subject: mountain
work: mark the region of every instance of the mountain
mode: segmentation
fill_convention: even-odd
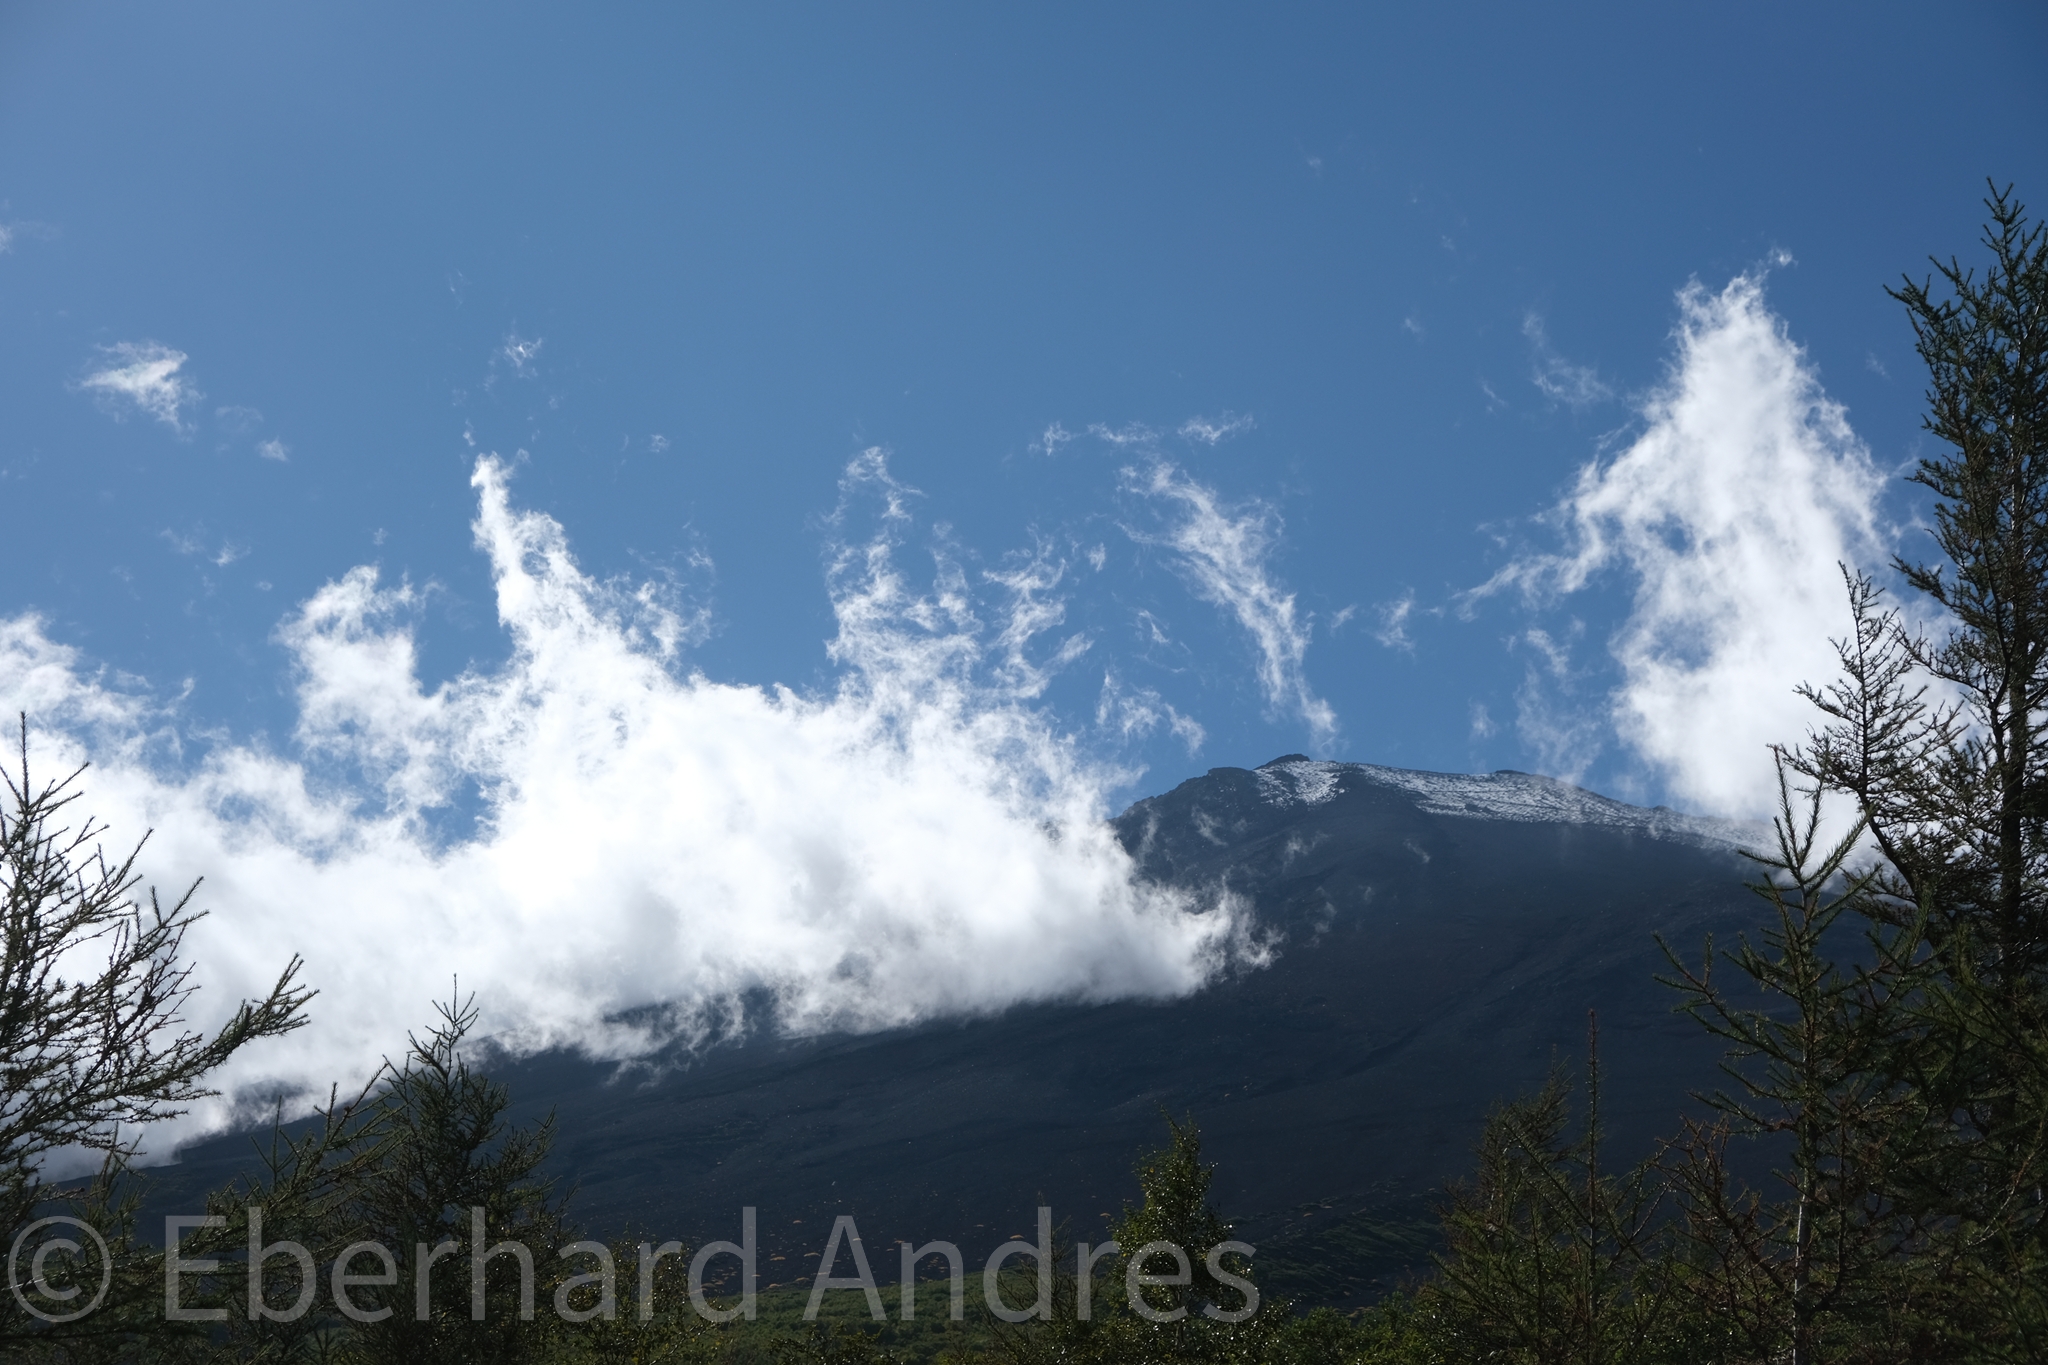
[[[1196,1118],[1219,1170],[1214,1195],[1288,1287],[1326,1303],[1353,1300],[1424,1255],[1430,1192],[1470,1167],[1470,1147],[1490,1104],[1538,1084],[1555,1061],[1582,1075],[1589,1011],[1598,1011],[1605,1109],[1616,1159],[1632,1159],[1674,1126],[1690,1090],[1714,1086],[1719,1050],[1652,978],[1666,965],[1654,935],[1695,957],[1707,933],[1725,941],[1757,921],[1740,850],[1759,830],[1623,804],[1547,778],[1512,772],[1460,777],[1288,756],[1254,770],[1221,767],[1124,811],[1115,828],[1147,877],[1193,886],[1226,885],[1253,906],[1273,959],[1170,1004],[1048,1005],[864,1036],[753,1040],[717,1049],[650,1083],[611,1079],[570,1054],[530,1059],[503,1071],[524,1111],[558,1113],[558,1167],[580,1185],[576,1208],[588,1225],[700,1240],[738,1236],[741,1205],[759,1207],[764,1284],[801,1275],[838,1212],[854,1214],[886,1280],[894,1240],[956,1239],[974,1262],[1011,1233],[1028,1235],[1040,1197],[1083,1238],[1134,1193],[1133,1157],[1163,1140],[1162,1110]],[[191,1148],[170,1172],[170,1188],[216,1183],[248,1150],[245,1138]]]

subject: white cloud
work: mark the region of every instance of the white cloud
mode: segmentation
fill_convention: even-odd
[[[532,376],[545,339],[538,337],[529,340],[520,338],[515,331],[507,334],[497,357],[510,366],[516,375],[523,378]]]
[[[649,437],[649,449],[651,453],[658,454],[666,452],[670,447],[671,443],[667,437],[658,432]]]
[[[1511,641],[1511,649],[1528,651],[1533,657],[1516,692],[1516,730],[1523,743],[1535,752],[1541,771],[1568,782],[1580,783],[1611,737],[1610,719],[1601,711],[1584,705],[1582,698],[1582,674],[1573,664],[1572,648],[1584,635],[1584,622],[1573,618],[1561,639],[1541,627],[1528,628]]]
[[[56,227],[49,223],[30,220],[17,220],[0,224],[0,254],[9,253],[17,243],[25,240],[38,241],[54,240],[60,235]]]
[[[1119,448],[1150,447],[1157,444],[1159,432],[1134,421],[1121,428],[1113,428],[1101,423],[1090,424],[1088,432],[1098,439]]]
[[[1049,546],[1041,541],[1029,557],[1019,557],[1003,569],[985,572],[983,578],[1006,589],[1010,597],[1008,616],[993,642],[1002,655],[994,674],[1019,698],[1038,698],[1061,669],[1080,658],[1091,646],[1087,636],[1077,633],[1065,637],[1044,661],[1031,657],[1031,646],[1037,636],[1065,622],[1065,603],[1056,594],[1066,573],[1067,563],[1054,557]]]
[[[1325,751],[1335,739],[1338,723],[1333,708],[1310,689],[1303,666],[1310,641],[1310,625],[1297,616],[1295,597],[1272,576],[1267,561],[1278,534],[1277,516],[1265,505],[1254,503],[1243,509],[1226,508],[1213,489],[1192,480],[1167,461],[1157,459],[1143,469],[1124,469],[1124,486],[1168,508],[1168,527],[1160,534],[1127,529],[1134,539],[1171,550],[1175,569],[1198,597],[1228,611],[1251,638],[1257,652],[1256,673],[1270,708],[1295,715],[1308,725],[1314,747]]]
[[[1595,367],[1573,365],[1557,352],[1549,340],[1542,318],[1533,311],[1525,315],[1523,331],[1532,348],[1532,383],[1549,398],[1575,409],[1582,409],[1612,398],[1612,390],[1599,377]]]
[[[1376,639],[1386,647],[1413,652],[1413,641],[1406,629],[1415,605],[1414,593],[1410,590],[1397,600],[1382,604],[1376,609],[1380,623],[1374,634]]]
[[[1522,742],[1534,752],[1542,772],[1567,783],[1580,784],[1602,749],[1607,730],[1604,718],[1576,704],[1572,699],[1555,697],[1532,666],[1516,694],[1516,731]]]
[[[1068,432],[1060,422],[1054,421],[1046,427],[1039,440],[1030,444],[1029,448],[1049,456],[1056,455],[1060,447],[1075,439],[1072,433]]]
[[[1215,420],[1199,417],[1189,418],[1179,429],[1179,435],[1186,439],[1197,441],[1212,447],[1231,437],[1254,427],[1254,418],[1249,414],[1241,416],[1227,411]]]
[[[262,458],[280,462],[289,461],[290,447],[280,440],[273,437],[257,444],[257,452]]]
[[[114,362],[82,379],[78,386],[93,393],[119,418],[129,404],[182,433],[185,429],[180,409],[204,396],[179,372],[189,356],[151,340],[100,348]]]
[[[189,536],[167,529],[159,534],[178,555],[190,557],[195,556],[206,559],[217,567],[226,567],[245,557],[249,551],[247,546],[224,540],[218,550],[210,549],[204,540],[204,531]]]
[[[1609,644],[1623,674],[1609,713],[1620,739],[1662,776],[1679,799],[1707,812],[1735,815],[1766,813],[1774,792],[1768,745],[1802,740],[1814,716],[1792,688],[1833,676],[1837,664],[1828,641],[1845,627],[1839,562],[1872,565],[1883,555],[1878,506],[1882,480],[1840,406],[1827,398],[1802,351],[1766,304],[1761,277],[1744,274],[1715,294],[1694,283],[1680,293],[1675,357],[1663,384],[1645,401],[1641,436],[1612,463],[1588,465],[1552,515],[1569,543],[1564,553],[1519,558],[1472,596],[1518,585],[1533,600],[1580,591],[1605,572],[1620,571],[1635,583],[1632,612]],[[1524,724],[1542,751],[1566,763],[1589,735],[1536,698],[1529,701]],[[1554,674],[1561,671],[1556,640],[1532,637]]]
[[[1198,753],[1206,738],[1204,727],[1172,706],[1155,689],[1126,686],[1113,671],[1105,674],[1096,714],[1097,727],[1113,731],[1125,742],[1152,734],[1162,724],[1181,741],[1190,757]]]
[[[242,405],[227,405],[215,408],[215,421],[218,427],[230,435],[246,435],[258,429],[264,420],[264,414],[254,407]]]
[[[960,575],[914,588],[895,565],[909,497],[873,451],[849,468],[839,525],[879,502],[880,535],[839,547],[830,574],[841,679],[823,695],[718,682],[679,670],[675,613],[632,583],[599,583],[579,571],[557,522],[513,507],[499,461],[478,460],[476,540],[491,562],[511,659],[428,690],[419,679],[413,626],[421,594],[358,567],[302,603],[278,633],[295,662],[299,717],[289,752],[220,738],[202,757],[185,757],[175,706],[118,685],[29,617],[0,621],[0,711],[30,713],[37,768],[52,774],[91,757],[88,803],[127,840],[154,826],[145,872],[166,889],[206,876],[199,901],[213,910],[187,940],[204,986],[193,1021],[211,1027],[298,952],[318,995],[312,1027],[253,1049],[222,1076],[231,1091],[279,1083],[321,1093],[395,1049],[454,974],[479,993],[489,1029],[516,1051],[563,1044],[623,1057],[737,1011],[749,992],[766,992],[787,1030],[869,1029],[1041,1000],[1170,997],[1195,989],[1244,947],[1245,922],[1228,899],[1210,903],[1143,883],[1106,824],[1109,794],[1131,775],[1093,762],[1028,701],[1037,679],[1014,659],[1042,625],[1055,575],[1031,559],[1011,574],[1007,623],[985,631]],[[482,802],[473,832],[435,834],[464,790]],[[229,1113],[222,1099],[178,1129],[185,1138]]]

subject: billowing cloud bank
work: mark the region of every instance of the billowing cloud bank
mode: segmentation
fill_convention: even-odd
[[[1518,560],[1479,592],[1517,585],[1538,599],[1580,591],[1602,573],[1619,570],[1635,585],[1632,612],[1608,644],[1623,674],[1599,723],[1564,721],[1524,697],[1524,732],[1534,723],[1557,740],[1554,766],[1568,771],[1603,734],[1618,734],[1694,810],[1737,817],[1769,814],[1776,793],[1768,746],[1802,742],[1817,713],[1793,691],[1800,682],[1824,682],[1837,672],[1830,640],[1848,627],[1840,564],[1876,568],[1888,546],[1878,507],[1883,481],[1841,407],[1826,396],[1804,353],[1766,304],[1761,277],[1745,274],[1714,294],[1695,284],[1681,292],[1675,356],[1668,377],[1642,404],[1643,431],[1618,458],[1587,466],[1553,515],[1567,538],[1563,552]],[[1528,641],[1556,675],[1567,671],[1558,638],[1532,629]]]
[[[580,572],[555,521],[511,506],[502,466],[479,461],[477,540],[492,562],[511,660],[429,691],[420,685],[408,622],[414,594],[361,567],[314,595],[282,629],[298,665],[300,716],[294,757],[224,741],[194,765],[163,762],[177,731],[158,701],[100,679],[29,618],[0,623],[0,700],[31,713],[33,753],[46,775],[90,756],[87,804],[126,842],[153,826],[146,871],[164,889],[203,875],[207,918],[187,942],[204,984],[194,1021],[209,1027],[298,952],[319,995],[311,1028],[255,1049],[224,1080],[232,1093],[280,1085],[314,1091],[361,1076],[448,992],[451,975],[478,993],[487,1028],[517,1050],[566,1045],[623,1057],[733,1018],[743,999],[770,1000],[781,1028],[868,1029],[1040,1000],[1171,996],[1194,989],[1247,948],[1238,911],[1139,883],[1105,823],[1107,792],[1122,775],[1097,766],[1028,704],[1039,682],[1021,660],[1033,633],[1058,622],[1031,583],[991,641],[946,586],[922,596],[895,571],[891,550],[902,513],[878,458],[849,470],[849,491],[886,496],[883,538],[842,552],[831,577],[845,677],[834,694],[813,697],[680,675],[676,647],[688,624],[648,591],[597,582]],[[483,811],[472,835],[437,839],[434,813],[473,789]],[[179,1126],[184,1134],[225,1119],[225,1101]]]

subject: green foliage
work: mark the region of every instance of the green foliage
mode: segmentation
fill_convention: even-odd
[[[1426,1290],[1427,1330],[1417,1332],[1446,1358],[1550,1365],[1554,1362],[1634,1362],[1660,1359],[1666,1347],[1668,1284],[1655,1255],[1656,1192],[1645,1167],[1616,1176],[1602,1171],[1598,1092],[1597,1033],[1590,1031],[1586,1119],[1578,1137],[1568,1135],[1570,1087],[1559,1070],[1538,1093],[1501,1106],[1489,1117],[1478,1147],[1479,1169],[1471,1183],[1452,1187],[1444,1215],[1447,1246],[1435,1282]]]
[[[1342,1361],[1352,1334],[1349,1323],[1332,1313],[1296,1318],[1289,1305],[1229,1283],[1225,1275],[1256,1285],[1251,1259],[1236,1251],[1210,1253],[1232,1240],[1231,1227],[1208,1200],[1215,1170],[1202,1160],[1200,1133],[1192,1120],[1177,1122],[1168,1116],[1168,1145],[1142,1157],[1135,1169],[1143,1202],[1125,1207],[1111,1230],[1116,1249],[1096,1262],[1085,1286],[1071,1252],[1055,1280],[1050,1319],[1018,1325],[990,1323],[991,1349],[970,1359],[1026,1365],[1060,1361],[1066,1365],[1173,1365]],[[1186,1284],[1137,1284],[1138,1312],[1127,1276],[1135,1272],[1158,1279],[1180,1279],[1177,1259],[1161,1250],[1134,1267],[1133,1259],[1152,1243],[1171,1243],[1187,1254]],[[1085,1287],[1089,1316],[1080,1316]]]
[[[536,1128],[507,1128],[508,1091],[473,1070],[461,1047],[476,1019],[474,1000],[437,1006],[441,1019],[423,1040],[415,1036],[405,1060],[390,1069],[388,1083],[377,1101],[378,1151],[353,1190],[348,1219],[363,1237],[391,1248],[399,1260],[396,1285],[356,1290],[355,1300],[364,1310],[389,1314],[354,1331],[351,1353],[366,1362],[402,1362],[443,1356],[483,1362],[531,1360],[547,1334],[546,1304],[560,1272],[558,1249],[575,1240],[541,1166],[552,1142],[552,1116]],[[528,1248],[530,1266],[506,1252],[489,1258],[485,1265],[482,1321],[472,1318],[471,1257],[503,1242]],[[427,1311],[422,1321],[415,1299],[417,1276],[428,1278]]]
[[[1155,1313],[1178,1319],[1242,1311],[1247,1305],[1243,1290],[1222,1283],[1208,1266],[1208,1251],[1230,1240],[1230,1226],[1208,1202],[1214,1169],[1202,1163],[1200,1134],[1192,1119],[1180,1124],[1167,1115],[1169,1145],[1144,1157],[1136,1168],[1143,1203],[1125,1206],[1112,1232],[1119,1249],[1116,1264],[1127,1269],[1141,1248],[1160,1241],[1183,1249],[1189,1255],[1189,1285],[1140,1287],[1140,1297]],[[1177,1269],[1169,1255],[1157,1252],[1138,1270],[1149,1275],[1174,1275]],[[1219,1260],[1241,1278],[1249,1276],[1249,1263],[1237,1252]]]
[[[878,1333],[858,1328],[837,1327],[813,1322],[805,1328],[783,1334],[769,1346],[769,1355],[780,1365],[894,1365],[898,1358],[878,1343]]]
[[[19,764],[0,803],[0,1235],[11,1244],[34,1221],[53,1212],[84,1216],[111,1233],[108,1292],[102,1310],[70,1324],[48,1324],[31,1317],[11,1294],[0,1298],[0,1347],[10,1358],[91,1359],[104,1355],[161,1316],[162,1259],[132,1236],[134,1201],[121,1192],[138,1127],[180,1115],[193,1102],[212,1095],[204,1078],[244,1046],[301,1027],[311,992],[295,984],[301,963],[293,958],[263,1001],[245,1002],[211,1038],[183,1027],[182,1014],[195,988],[180,954],[185,933],[202,913],[188,909],[198,883],[167,910],[151,891],[146,908],[137,897],[139,843],[120,861],[109,861],[99,841],[106,828],[74,812],[81,770],[38,786],[30,772],[26,716],[20,719]],[[92,1295],[103,1266],[95,1260],[62,1257],[46,1266],[52,1288]],[[42,1174],[45,1163],[68,1150],[100,1153],[98,1176],[81,1184],[49,1183]],[[88,964],[87,975],[67,979],[61,972]]]
[[[1992,260],[1981,279],[1955,262],[1935,264],[1948,296],[1909,280],[1894,294],[1907,308],[1929,376],[1927,429],[1947,447],[1912,476],[1938,496],[1934,538],[1945,564],[1899,564],[1909,583],[1941,606],[1954,624],[1931,641],[1888,621],[1889,648],[1956,699],[1919,728],[1874,749],[1877,762],[1859,762],[1859,711],[1836,717],[1834,749],[1817,749],[1811,770],[1865,804],[1895,881],[1895,895],[1923,915],[1932,969],[1904,1040],[1901,1065],[1942,1120],[1928,1158],[1898,1195],[1905,1207],[1936,1225],[1933,1251],[1951,1262],[1964,1282],[1945,1318],[1996,1359],[2040,1359],[2048,1350],[2048,1059],[2048,752],[2042,728],[2048,705],[2048,223],[2027,227],[2022,205],[1994,189],[1986,241]],[[1922,698],[1904,680],[1853,694],[1868,706],[1919,705]]]
[[[0,1059],[0,1211],[9,1243],[39,1217],[76,1217],[104,1238],[107,1254],[61,1252],[40,1265],[52,1309],[89,1301],[106,1275],[102,1306],[73,1323],[47,1323],[29,1314],[11,1293],[0,1297],[0,1353],[6,1360],[67,1365],[200,1361],[679,1361],[708,1359],[713,1332],[687,1308],[683,1268],[673,1256],[659,1263],[649,1319],[628,1299],[614,1317],[567,1323],[555,1308],[596,1308],[597,1286],[570,1282],[606,1252],[620,1268],[622,1299],[637,1284],[637,1249],[580,1243],[543,1169],[552,1122],[531,1129],[508,1126],[506,1089],[473,1070],[462,1046],[477,1017],[471,1004],[441,1006],[439,1023],[350,1101],[333,1096],[312,1123],[289,1136],[280,1123],[257,1152],[259,1172],[206,1196],[206,1221],[182,1234],[174,1253],[213,1268],[182,1274],[179,1302],[197,1321],[166,1318],[166,1252],[138,1238],[135,1221],[146,1174],[131,1170],[132,1132],[213,1093],[203,1078],[245,1045],[301,1026],[310,993],[297,985],[294,959],[264,1001],[247,1003],[211,1038],[182,1028],[180,1014],[193,989],[180,954],[192,892],[168,910],[136,901],[135,852],[112,863],[96,843],[103,829],[88,818],[65,828],[78,774],[36,786],[28,768],[24,718],[19,775],[7,774],[7,806],[0,810]],[[364,1240],[397,1253],[397,1284],[353,1288],[354,1306],[389,1316],[364,1324],[336,1315],[329,1294],[333,1261]],[[532,1312],[526,1312],[520,1265],[509,1254],[487,1262],[482,1319],[472,1318],[469,1255],[479,1217],[489,1243],[519,1241],[533,1256]],[[94,1177],[63,1185],[42,1180],[41,1165],[67,1148],[103,1154]],[[413,1265],[423,1246],[449,1251],[431,1276],[426,1321],[415,1321]],[[280,1250],[250,1276],[251,1247],[303,1246],[311,1263]],[[83,961],[97,964],[84,979],[64,979],[58,967]],[[377,1271],[374,1257],[357,1251],[351,1269]],[[268,1312],[250,1311],[252,1279]]]
[[[1930,1229],[1895,1197],[1930,1132],[1925,1093],[1892,1067],[1901,1030],[1929,976],[1917,918],[1894,929],[1878,916],[1888,906],[1879,869],[1846,872],[1866,828],[1860,820],[1830,846],[1821,846],[1822,793],[1814,792],[1798,811],[1782,765],[1776,855],[1758,858],[1767,875],[1754,887],[1773,909],[1759,943],[1746,940],[1722,961],[1735,969],[1742,990],[1735,996],[1716,978],[1713,945],[1697,971],[1671,955],[1685,1010],[1730,1046],[1725,1068],[1736,1086],[1708,1097],[1717,1119],[1689,1122],[1662,1165],[1681,1214],[1674,1253],[1684,1271],[1675,1277],[1710,1359],[1883,1359],[1896,1348],[1920,1359],[1931,1343],[1912,1329],[1917,1305],[1953,1288],[1922,1255]],[[1748,1189],[1729,1172],[1730,1142],[1761,1142],[1784,1157],[1774,1188]],[[1864,932],[1861,959],[1847,968],[1829,958],[1829,942],[1858,927]]]
[[[397,1283],[354,1287],[350,1301],[365,1314],[388,1313],[372,1323],[321,1319],[317,1356],[362,1365],[447,1360],[489,1365],[586,1361],[682,1362],[709,1359],[715,1332],[688,1309],[684,1264],[674,1256],[658,1261],[645,1317],[636,1301],[638,1247],[587,1241],[575,1229],[544,1165],[552,1143],[553,1117],[531,1128],[508,1125],[509,1091],[473,1068],[464,1046],[477,1018],[473,998],[437,1006],[439,1020],[424,1037],[414,1036],[404,1060],[388,1066],[363,1123],[353,1131],[340,1195],[306,1231],[325,1269],[349,1242],[371,1241],[392,1249],[397,1261]],[[480,1306],[470,1271],[472,1254],[503,1243],[525,1249],[529,1263],[508,1252],[486,1257]],[[608,1300],[594,1277],[609,1262],[616,1290]],[[423,1260],[427,1290],[424,1316],[415,1297]],[[352,1269],[375,1271],[374,1258],[358,1252]]]
[[[1907,309],[1929,377],[1927,428],[1944,446],[1911,476],[1935,494],[1935,564],[1898,561],[1899,573],[1943,612],[1940,632],[1925,635],[1863,576],[1849,578],[1853,632],[1838,643],[1842,676],[1826,689],[1806,689],[1827,722],[1789,764],[1813,783],[1815,803],[1831,795],[1852,801],[1880,856],[1840,897],[1867,942],[1851,993],[1830,1011],[1824,1037],[1836,1054],[1811,1067],[1830,1098],[1815,1109],[1856,1140],[1835,1142],[1834,1167],[1800,1174],[1833,1183],[1839,1237],[1839,1272],[1808,1256],[1860,1327],[1844,1348],[1803,1341],[1818,1295],[1798,1279],[1779,1295],[1800,1358],[2041,1360],[2048,1350],[2048,985],[2048,752],[2042,730],[2048,683],[2048,224],[2028,228],[2022,205],[1993,187],[1986,239],[1992,261],[1981,277],[1954,261],[1934,263],[1946,291],[1909,279],[1893,294]]]

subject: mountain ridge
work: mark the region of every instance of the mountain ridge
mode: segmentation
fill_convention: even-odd
[[[1289,753],[1251,770],[1278,802],[1292,800],[1311,806],[1333,798],[1345,777],[1412,792],[1431,813],[1467,818],[1616,825],[1640,829],[1654,837],[1678,839],[1710,846],[1750,849],[1762,846],[1769,833],[1765,824],[1685,814],[1662,805],[1643,808],[1555,778],[1503,768],[1488,774],[1455,774],[1363,763],[1320,760]]]
[[[1274,948],[1269,965],[1233,971],[1185,998],[1087,1005],[1057,1001],[862,1035],[753,1038],[676,1064],[656,1081],[626,1084],[572,1053],[530,1058],[502,1070],[523,1114],[558,1114],[557,1169],[577,1176],[581,1216],[601,1231],[632,1227],[695,1240],[734,1236],[742,1203],[761,1209],[763,1255],[801,1259],[836,1212],[854,1213],[871,1244],[948,1238],[979,1257],[1044,1199],[1084,1237],[1133,1190],[1131,1161],[1163,1138],[1162,1110],[1196,1119],[1219,1166],[1214,1195],[1248,1240],[1293,1255],[1301,1291],[1352,1302],[1425,1254],[1415,1232],[1431,1191],[1469,1166],[1469,1149],[1488,1108],[1583,1055],[1589,1010],[1600,1016],[1607,1125],[1619,1160],[1637,1157],[1718,1074],[1719,1050],[1652,978],[1666,964],[1655,935],[1683,950],[1756,924],[1744,861],[1716,822],[1631,806],[1531,775],[1473,777],[1328,763],[1289,754],[1257,769],[1221,768],[1134,803],[1112,822],[1143,876],[1169,883],[1230,889]],[[175,1181],[216,1185],[241,1138],[190,1148]]]

